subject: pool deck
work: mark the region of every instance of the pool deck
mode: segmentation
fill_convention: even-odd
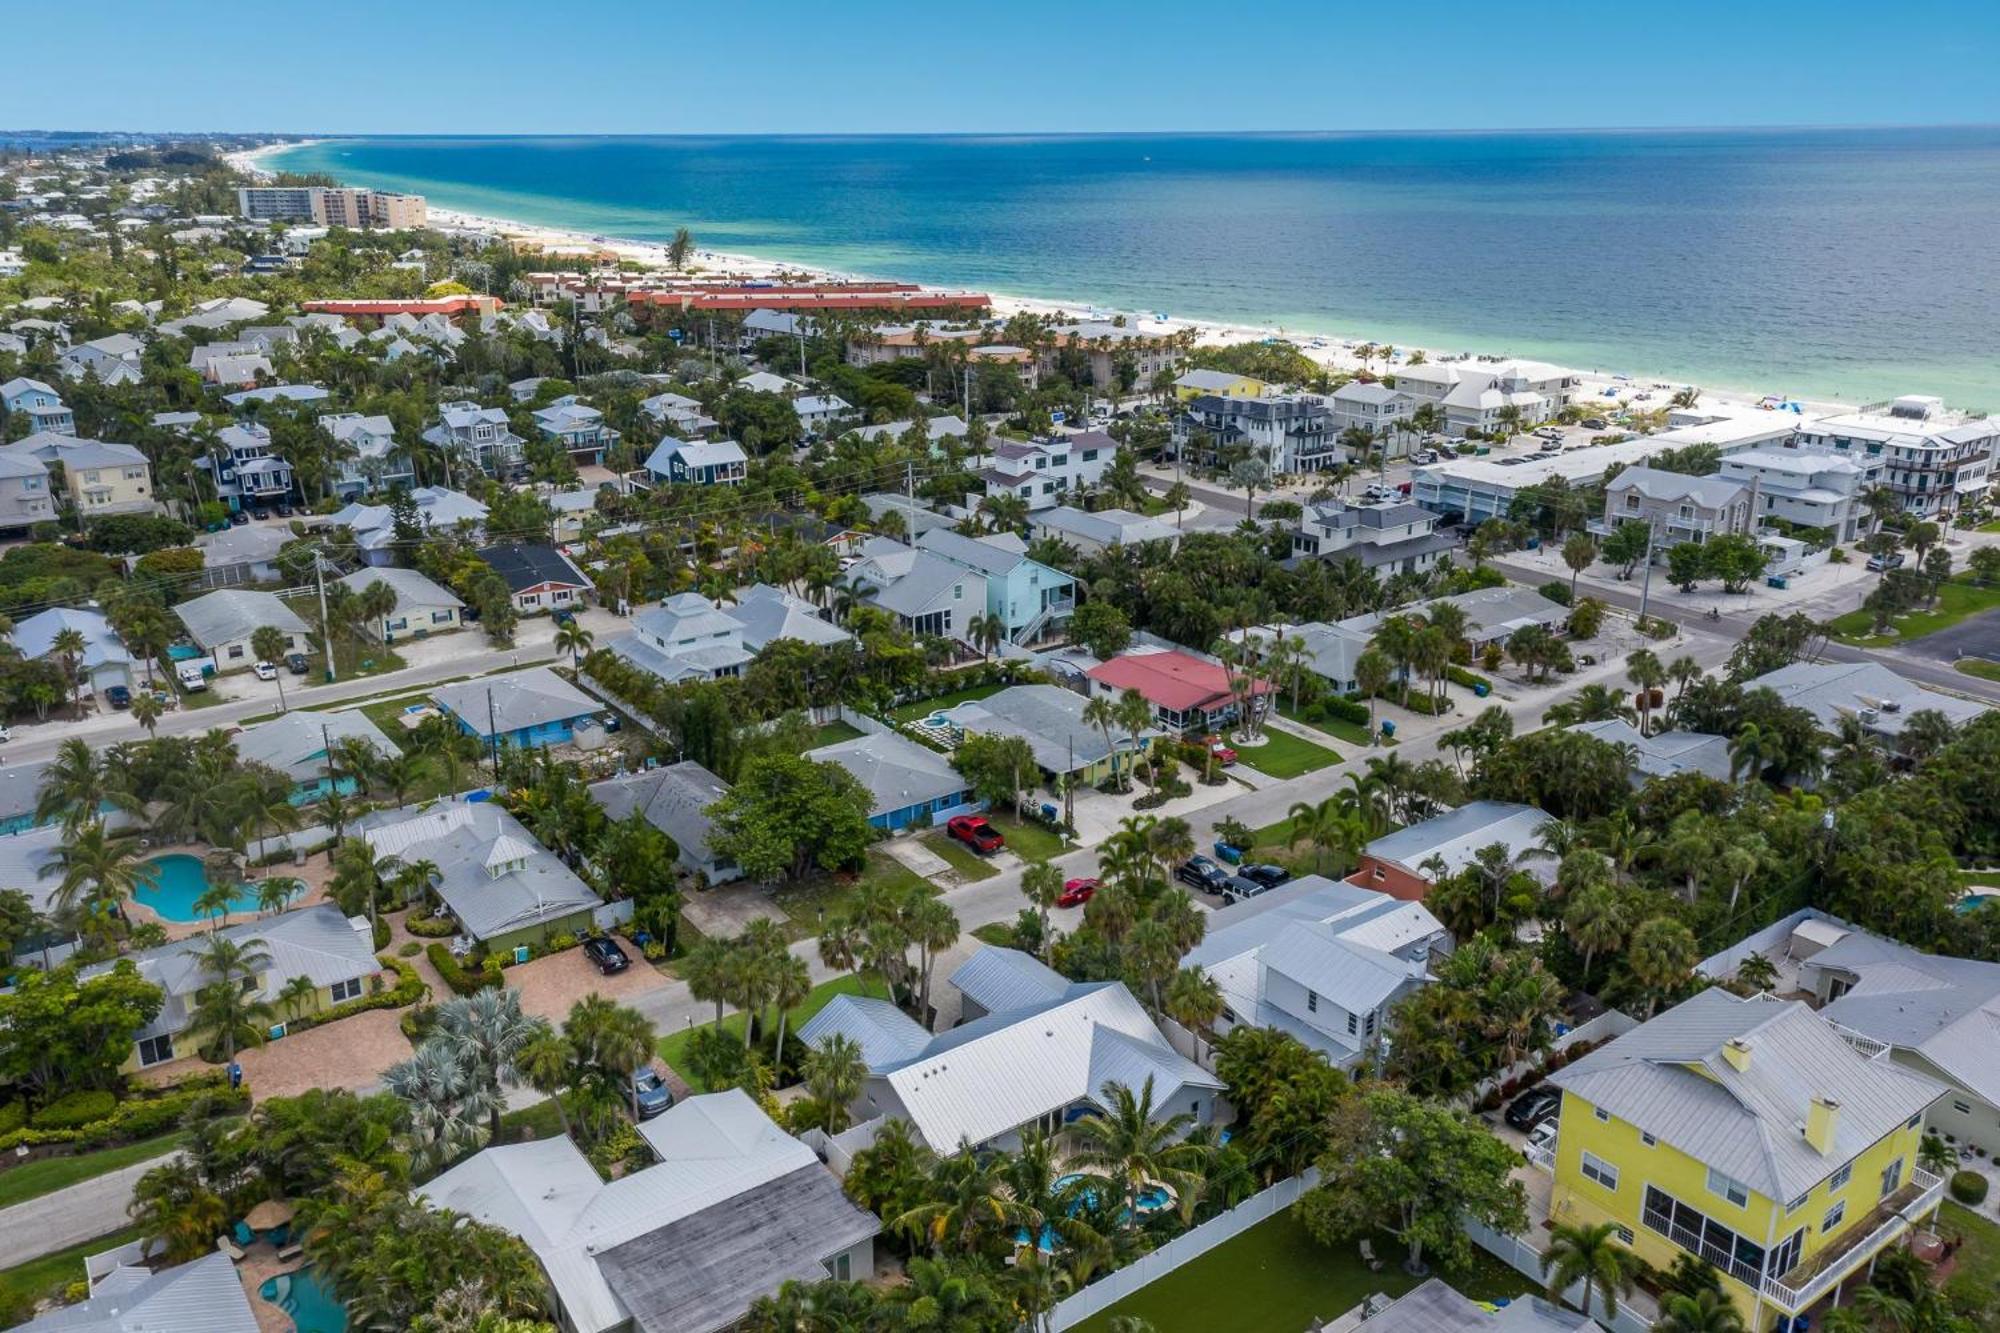
[[[315,853],[302,866],[276,865],[252,872],[256,880],[282,874],[302,880],[306,883],[306,892],[292,901],[292,909],[313,905],[326,899],[326,886],[332,875],[330,857],[324,853]],[[133,922],[156,922],[163,928],[171,941],[207,933],[210,923],[206,921],[177,921],[163,916],[136,898],[126,900],[125,909]],[[149,861],[175,855],[186,855],[203,860],[212,849],[198,844],[172,844],[146,848],[145,859]],[[254,919],[258,913],[230,913],[228,925]]]
[[[298,1270],[304,1265],[301,1259],[278,1261],[276,1246],[266,1240],[246,1248],[245,1258],[237,1265],[237,1273],[244,1287],[261,1333],[294,1333],[295,1321],[279,1307],[263,1298],[260,1292],[261,1285],[273,1276]]]

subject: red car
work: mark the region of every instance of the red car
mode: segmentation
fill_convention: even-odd
[[[1205,743],[1218,764],[1223,767],[1234,765],[1238,760],[1237,750],[1225,744],[1220,736],[1212,734],[1205,738]]]
[[[960,841],[981,854],[989,854],[1000,850],[1004,845],[1003,836],[984,817],[969,815],[954,816],[947,821],[946,830],[949,836]]]
[[[1086,877],[1067,879],[1057,901],[1057,906],[1065,908],[1078,906],[1089,901],[1099,886],[1099,879]]]

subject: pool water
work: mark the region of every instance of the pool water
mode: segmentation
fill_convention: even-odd
[[[1966,914],[1977,910],[1983,904],[1994,899],[1998,895],[1991,893],[1973,893],[1960,898],[1955,907],[1955,911],[1960,914]]]
[[[180,922],[194,922],[206,919],[193,905],[209,887],[202,859],[188,854],[172,854],[147,861],[140,869],[135,899],[165,919]],[[246,884],[230,899],[230,913],[254,914],[259,903],[255,886]]]
[[[345,1309],[329,1292],[318,1285],[312,1269],[305,1268],[268,1279],[260,1288],[260,1295],[292,1317],[298,1333],[346,1333],[347,1317]]]
[[[1171,1195],[1163,1186],[1152,1185],[1141,1191],[1137,1199],[1137,1211],[1141,1216],[1162,1210],[1171,1204]],[[1053,1228],[1045,1223],[1038,1238],[1038,1249],[1051,1253],[1060,1243]],[[1073,1216],[1084,1207],[1095,1203],[1094,1190],[1084,1189],[1068,1211]],[[1081,1172],[1060,1176],[1054,1183],[1058,1191],[1069,1188],[1086,1178]],[[1029,1230],[1023,1227],[1016,1230],[1016,1243],[1024,1246],[1030,1243]],[[1128,1220],[1125,1210],[1120,1209],[1120,1223]]]

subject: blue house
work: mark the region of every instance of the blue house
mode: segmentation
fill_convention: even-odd
[[[1008,642],[1025,644],[1036,641],[1074,614],[1076,603],[1075,580],[1069,575],[1027,557],[1025,542],[1010,532],[972,539],[944,527],[925,532],[916,539],[915,547],[984,577],[986,590],[986,613],[1002,621]]]
[[[564,395],[532,414],[537,426],[547,438],[561,446],[578,465],[602,465],[605,453],[621,438],[619,432],[605,424],[600,411],[579,401],[575,395]]]
[[[656,482],[684,483],[708,485],[741,483],[747,472],[747,454],[737,442],[725,440],[710,442],[682,440],[668,435],[663,439],[647,459],[646,470]]]
[[[853,775],[870,796],[869,823],[876,828],[893,831],[911,826],[941,823],[952,815],[973,808],[974,799],[966,781],[943,756],[897,733],[885,732],[865,735],[809,751],[804,756],[814,761],[836,763]]]
[[[574,727],[593,718],[602,706],[546,667],[469,680],[440,688],[431,697],[441,710],[454,719],[466,734],[516,747],[544,747],[574,740]]]
[[[328,745],[360,739],[384,759],[396,757],[400,749],[359,709],[331,712],[295,709],[269,722],[246,728],[234,738],[238,759],[262,764],[287,775],[295,784],[289,802],[299,807],[337,792],[351,796],[359,786],[352,774],[336,775],[328,760]]]
[[[63,402],[58,392],[47,384],[38,380],[21,377],[0,383],[0,408],[6,413],[21,413],[29,419],[29,435],[44,432],[66,435],[75,435],[74,414]]]

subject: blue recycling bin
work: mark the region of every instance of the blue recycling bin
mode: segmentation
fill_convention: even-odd
[[[1241,862],[1243,854],[1241,850],[1229,844],[1218,841],[1214,845],[1214,851],[1217,857],[1225,862],[1233,865]]]
[[[1472,688],[1474,693],[1477,698],[1486,698],[1490,693],[1490,686],[1485,682],[1481,681],[1474,684]]]
[[[1393,720],[1385,720],[1380,721],[1380,729],[1381,733],[1384,738],[1393,737],[1396,729],[1396,725]]]

